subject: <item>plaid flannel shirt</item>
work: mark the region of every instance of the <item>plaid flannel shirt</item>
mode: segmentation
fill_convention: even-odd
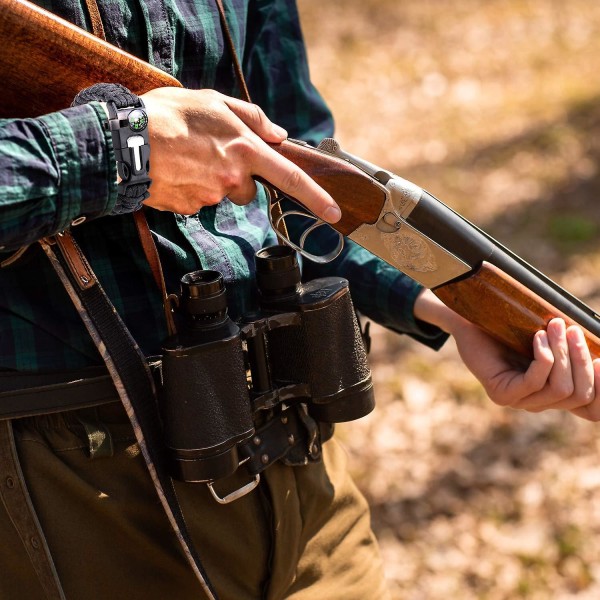
[[[0,120],[0,260],[22,245],[33,245],[16,264],[0,270],[0,368],[37,371],[80,367],[102,362],[55,274],[35,241],[41,237],[59,232],[84,215],[85,223],[72,229],[105,290],[146,355],[157,354],[166,332],[160,297],[140,244],[131,215],[108,216],[116,201],[116,171],[112,143],[103,126],[105,116],[100,106],[93,103],[36,118]],[[225,0],[226,12],[252,96],[272,120],[286,128],[291,136],[315,144],[333,132],[331,115],[309,79],[305,50],[294,0]],[[236,80],[214,0],[98,0],[108,41],[174,75],[188,88],[213,88],[228,95],[237,95]],[[188,216],[149,210],[148,220],[159,249],[168,290],[176,293],[182,274],[201,268],[221,270],[228,287],[232,317],[238,317],[250,307],[253,295],[253,255],[257,249],[276,242],[268,222],[266,194],[258,188],[256,201],[242,208],[226,200]],[[353,243],[348,243],[340,257],[327,266],[304,263],[305,278],[335,273],[349,279],[356,308],[380,324],[408,334],[435,348],[446,338],[438,329],[417,323],[411,313],[419,285]],[[91,29],[84,2],[77,0],[46,0],[38,2],[45,8],[86,29]],[[324,244],[329,234],[320,233]]]

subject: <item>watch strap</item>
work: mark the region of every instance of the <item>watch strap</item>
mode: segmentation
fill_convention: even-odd
[[[136,111],[144,108],[143,101],[136,95],[121,84],[99,83],[79,91],[71,105],[75,106],[95,101],[106,102],[109,113],[109,122],[108,126],[112,135],[113,145],[117,160],[117,167],[121,180],[118,186],[117,201],[110,214],[116,215],[134,212],[142,207],[142,203],[150,196],[148,189],[151,183],[147,168],[149,155],[148,132],[145,125],[139,130],[127,126],[129,120],[126,110]],[[143,143],[132,148],[128,147],[126,134],[128,130],[143,138]],[[136,161],[141,161],[137,164],[141,169],[135,169]],[[145,112],[141,110],[143,116],[147,119]]]
[[[76,106],[88,103],[92,101],[109,102],[113,102],[117,108],[125,108],[129,106],[137,106],[140,101],[139,97],[124,86],[120,84],[112,83],[98,83],[82,90],[76,95],[71,106]]]

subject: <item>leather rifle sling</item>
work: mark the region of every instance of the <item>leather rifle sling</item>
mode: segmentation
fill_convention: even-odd
[[[241,63],[226,16],[223,0],[215,0],[218,8],[224,36],[231,54],[234,69],[242,97],[247,102],[251,103],[251,98],[247,84],[245,80]],[[277,224],[277,228],[284,238],[289,239],[289,236],[283,215],[283,212],[279,200],[271,204],[268,209],[272,212],[273,218],[273,222]],[[269,199],[278,197],[277,191],[270,186],[265,186]],[[283,244],[283,240],[278,237],[278,243]]]
[[[95,275],[70,232],[66,232],[39,241],[64,286],[105,363],[131,424],[152,481],[162,506],[187,560],[208,599],[217,600],[217,595],[207,576],[189,533],[167,466],[157,409],[154,382],[144,356],[101,287]],[[142,210],[135,220],[143,248],[155,279],[163,294],[167,323],[170,333],[174,330],[159,257],[146,220]],[[105,40],[100,13],[95,0],[85,0],[91,15],[93,33]]]

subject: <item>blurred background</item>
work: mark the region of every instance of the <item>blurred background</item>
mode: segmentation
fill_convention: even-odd
[[[298,0],[308,48],[313,79],[337,116],[337,139],[346,149],[420,184],[595,308],[600,309],[600,3],[581,0],[361,0]],[[412,600],[462,599],[600,599],[600,426],[554,411],[533,415],[494,407],[459,361],[452,341],[437,353],[375,327],[372,360],[379,407],[367,419],[337,429],[350,454],[351,469],[372,507],[374,529],[380,541],[393,597]]]

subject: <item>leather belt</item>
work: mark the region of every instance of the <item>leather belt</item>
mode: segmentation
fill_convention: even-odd
[[[0,372],[0,421],[80,409],[108,404],[121,404],[113,382],[105,367],[99,366],[69,371],[40,373],[36,372]],[[268,414],[259,411],[262,423],[252,438],[238,447],[245,469],[253,476],[260,474],[273,463],[279,460],[290,466],[299,466],[321,460],[323,443],[332,437],[334,429],[333,424],[318,422],[308,414],[305,404],[298,403],[283,409],[281,405]]]
[[[0,420],[13,419],[79,409],[120,402],[111,377],[104,366],[98,366],[69,371],[40,373],[36,372],[0,372]],[[259,474],[275,461],[280,460],[291,466],[298,466],[317,461],[321,459],[321,444],[333,436],[333,425],[315,421],[306,411],[305,406],[300,404],[272,414],[249,441],[240,446],[240,455],[246,459],[245,466],[252,475]]]
[[[16,372],[10,371],[0,372],[0,420],[47,414],[95,406],[120,401],[110,376],[104,366],[100,366],[68,371],[42,373],[34,372]]]

